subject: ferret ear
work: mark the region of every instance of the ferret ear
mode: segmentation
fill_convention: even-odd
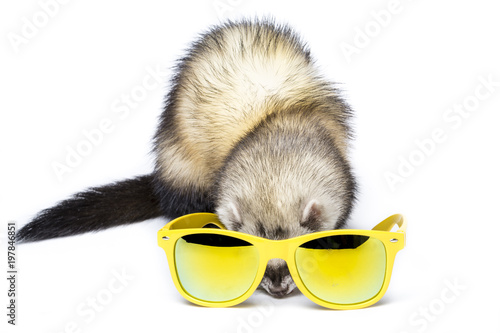
[[[228,205],[228,218],[232,225],[232,229],[236,231],[238,231],[242,226],[242,222],[240,214],[236,204],[235,203],[231,201]]]
[[[323,208],[317,200],[313,199],[308,202],[303,211],[302,218],[300,224],[303,227],[308,229],[312,231],[319,231],[321,227],[323,218]]]
[[[237,208],[235,203],[231,201],[230,203],[229,201],[229,209],[232,220],[236,221],[234,222],[240,222],[241,224],[241,218],[239,213],[238,208]]]

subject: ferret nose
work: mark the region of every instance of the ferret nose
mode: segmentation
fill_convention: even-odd
[[[267,266],[264,276],[266,280],[265,289],[274,297],[282,297],[290,293],[296,287],[290,275],[289,269],[284,261],[283,264],[278,266]]]
[[[268,291],[273,297],[280,298],[288,294],[289,292],[289,287],[287,286],[283,286],[282,284],[276,285],[272,284],[274,285],[270,285]]]

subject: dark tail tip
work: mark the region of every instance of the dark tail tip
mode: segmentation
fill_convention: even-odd
[[[137,222],[161,216],[160,204],[154,193],[153,175],[148,175],[114,183],[100,187],[91,188],[59,203],[55,206],[42,211],[30,222],[18,231],[16,239],[23,243],[79,234],[91,231],[96,231],[115,226]]]

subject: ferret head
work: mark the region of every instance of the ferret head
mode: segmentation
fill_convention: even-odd
[[[216,211],[221,221],[228,229],[274,240],[288,239],[313,232],[339,228],[343,225],[350,212],[354,196],[354,181],[347,164],[330,140],[309,129],[308,134],[314,136],[313,140],[296,135],[286,136],[280,135],[245,139],[226,161],[225,165],[219,176],[216,203]],[[273,259],[268,264],[261,286],[273,296],[280,297],[290,293],[295,286],[285,262],[280,259]]]
[[[257,236],[275,240],[287,239],[317,231],[332,229],[339,225],[340,209],[327,210],[324,204],[328,201],[324,199],[308,199],[292,198],[292,193],[283,191],[283,198],[279,199],[274,192],[273,196],[268,193],[261,193],[260,198],[253,198],[256,202],[247,197],[247,200],[230,200],[222,204],[217,210],[220,219],[229,230],[233,230]],[[291,277],[287,264],[281,259],[271,259],[268,263],[261,285],[268,293],[275,297],[285,296],[295,289],[295,284]],[[289,200],[285,200],[284,196],[290,196]],[[266,197],[270,199],[267,203]]]

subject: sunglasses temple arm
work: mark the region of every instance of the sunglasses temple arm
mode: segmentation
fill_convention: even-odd
[[[392,228],[397,224],[399,228],[396,232],[400,232],[404,233],[406,230],[407,225],[404,216],[400,214],[395,214],[387,218],[375,226],[372,230],[387,231],[391,231]]]

